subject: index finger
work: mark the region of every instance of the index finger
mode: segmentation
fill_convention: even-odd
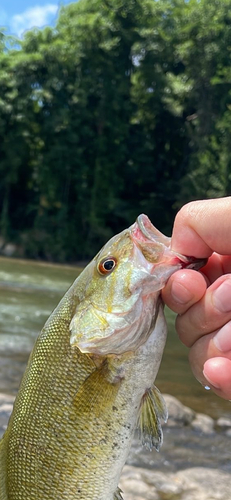
[[[187,255],[198,257],[208,257],[214,252],[224,255],[231,254],[231,197],[215,199],[202,200],[191,202],[181,208],[176,216],[173,229],[172,240],[172,249],[177,252]]]

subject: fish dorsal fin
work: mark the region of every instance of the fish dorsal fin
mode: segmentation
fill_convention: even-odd
[[[114,495],[113,500],[123,500],[122,494],[122,490],[118,487]]]
[[[158,452],[162,444],[163,439],[163,435],[161,425],[161,419],[166,422],[168,417],[167,408],[164,399],[159,391],[154,385],[153,388],[148,389],[144,395],[142,399],[140,411],[138,419],[138,423],[139,435],[141,439],[143,445],[147,447],[150,451],[154,447]]]

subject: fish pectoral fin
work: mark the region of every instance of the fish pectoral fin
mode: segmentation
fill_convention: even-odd
[[[144,395],[142,399],[140,411],[138,419],[139,436],[142,442],[142,445],[146,446],[150,451],[154,447],[158,452],[163,442],[163,435],[161,425],[161,419],[167,421],[168,414],[166,405],[164,399],[159,391],[154,385],[153,388],[148,389]]]
[[[108,372],[107,363],[103,363],[99,368],[97,368],[88,376],[80,387],[76,395],[74,400],[74,404],[77,408],[81,408],[81,414],[86,413],[90,415],[93,414],[97,416],[101,415],[110,410],[114,402],[115,397],[118,391],[120,385],[120,381],[113,383],[108,379],[109,375]]]
[[[114,495],[114,496],[113,500],[123,500],[122,494],[122,490],[118,487]]]

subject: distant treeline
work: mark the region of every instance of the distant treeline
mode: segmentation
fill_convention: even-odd
[[[139,213],[145,212],[158,228],[169,233],[176,210],[184,203],[193,199],[231,195],[231,0],[80,0],[60,9],[56,27],[27,31],[21,41],[7,37],[2,29],[0,36],[0,234],[4,240],[14,242],[22,248],[25,256],[60,261],[74,261],[92,256],[110,236],[131,224]]]

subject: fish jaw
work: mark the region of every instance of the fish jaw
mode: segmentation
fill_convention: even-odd
[[[80,304],[78,304],[70,325],[71,334],[70,339],[71,345],[76,346],[84,353],[106,356],[110,354],[122,355],[126,352],[135,351],[140,345],[146,341],[150,331],[150,326],[155,316],[156,304],[160,291],[165,285],[169,277],[177,270],[188,266],[192,267],[192,259],[173,252],[170,247],[171,239],[165,236],[154,227],[146,215],[141,214],[132,226],[113,238],[99,253],[92,264],[93,268],[93,279]],[[98,270],[100,262],[104,262],[106,258],[113,259],[117,264],[111,273],[106,276],[100,276]]]
[[[181,268],[188,268],[198,270],[206,264],[207,259],[199,259],[192,256],[186,256],[172,250],[171,245],[171,238],[166,236],[154,227],[149,219],[144,213],[138,216],[136,222],[131,227],[131,236],[135,244],[139,246],[144,255],[147,260],[154,264],[163,264],[175,266],[179,266]]]

